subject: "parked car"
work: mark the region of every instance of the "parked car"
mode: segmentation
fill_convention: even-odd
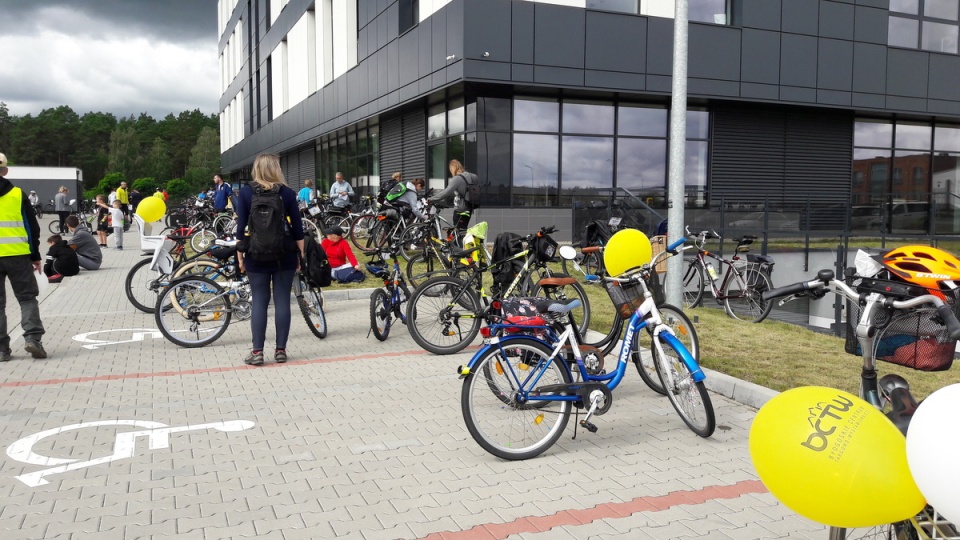
[[[882,224],[881,208],[878,206],[854,206],[851,210],[851,226],[852,230],[861,231],[874,231],[879,232]]]
[[[738,219],[729,223],[728,228],[760,231],[764,229],[764,220],[767,220],[766,229],[772,231],[798,231],[798,218],[789,214],[777,211],[771,212],[755,212],[749,213]]]

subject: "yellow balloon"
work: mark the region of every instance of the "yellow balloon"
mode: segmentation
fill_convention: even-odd
[[[836,389],[812,386],[791,389],[770,400],[759,410],[750,430],[749,443],[751,458],[761,480],[775,497],[798,514],[826,525],[850,528],[875,526],[911,518],[925,506],[925,500],[911,476],[906,457],[906,438],[880,411],[856,396]]]
[[[155,197],[146,197],[137,205],[136,214],[140,216],[145,222],[149,223],[158,221],[163,218],[166,212],[166,206],[163,200]]]
[[[634,229],[623,229],[612,236],[604,248],[603,252],[605,268],[610,276],[617,276],[627,271],[641,266],[649,262],[652,257],[652,248],[649,240],[641,231]]]

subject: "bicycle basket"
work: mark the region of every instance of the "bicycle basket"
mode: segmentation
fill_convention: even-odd
[[[618,312],[623,319],[629,319],[637,308],[641,305],[644,300],[644,292],[643,287],[640,283],[624,285],[616,281],[606,281],[605,279],[604,284],[610,298]]]

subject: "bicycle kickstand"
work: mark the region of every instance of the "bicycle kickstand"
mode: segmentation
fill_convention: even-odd
[[[583,420],[578,423],[592,433],[596,433],[598,431],[598,427],[589,421],[591,417],[596,411],[600,405],[600,403],[604,398],[603,394],[599,392],[592,392],[590,400],[590,408]]]

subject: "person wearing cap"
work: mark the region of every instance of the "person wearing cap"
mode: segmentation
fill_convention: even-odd
[[[40,340],[45,332],[41,321],[38,302],[39,288],[34,274],[42,271],[42,258],[39,251],[39,240],[40,228],[35,214],[23,192],[4,177],[8,172],[6,155],[0,153],[0,361],[8,361],[12,358],[6,313],[6,288],[2,281],[9,279],[12,290],[20,306],[22,331],[26,350],[35,359],[47,358],[47,354]]]
[[[344,232],[339,226],[334,226],[323,231],[325,237],[321,242],[321,246],[327,256],[331,269],[331,276],[339,282],[363,281],[365,277],[349,243],[343,238]]]

